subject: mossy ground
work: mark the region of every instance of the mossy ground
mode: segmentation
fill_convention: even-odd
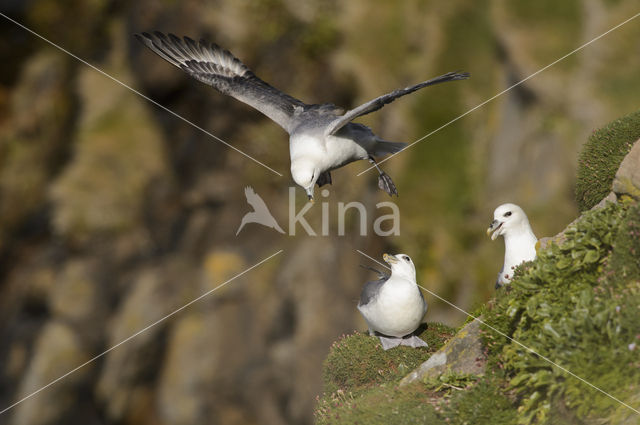
[[[402,346],[386,351],[382,349],[379,339],[360,332],[345,336],[333,344],[325,362],[323,375],[325,392],[332,393],[338,390],[352,391],[361,387],[383,383],[397,381],[429,358],[431,354],[438,350],[456,332],[453,328],[437,323],[430,323],[423,327],[420,337],[429,344],[429,348],[414,349]]]
[[[386,351],[381,348],[378,339],[359,332],[343,337],[332,346],[324,366],[325,392],[318,400],[315,416],[317,424],[397,424],[416,423],[443,424],[512,424],[516,413],[512,400],[503,394],[502,381],[492,373],[479,378],[449,375],[434,381],[414,383],[402,388],[398,388],[398,381],[427,359],[455,334],[455,329],[436,323],[429,323],[420,335],[429,345],[429,349],[418,349],[399,347]]]
[[[630,150],[634,142],[640,139],[640,110],[616,120],[593,132],[584,146],[579,156],[578,163],[576,189],[576,198],[580,211],[586,211],[594,206],[610,192],[613,180],[622,160]]]

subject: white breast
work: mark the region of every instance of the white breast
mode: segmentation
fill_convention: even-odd
[[[420,294],[419,289],[415,283],[405,279],[392,278],[383,285],[380,293],[376,299],[370,303],[359,308],[370,328],[385,335],[399,337],[412,333],[419,325],[426,312],[426,305]]]
[[[360,159],[367,158],[367,151],[361,146],[348,138],[333,135],[324,137],[318,135],[302,134],[296,134],[290,140],[290,156],[292,161],[298,158],[310,158],[323,170],[330,170],[338,167],[355,160]]]

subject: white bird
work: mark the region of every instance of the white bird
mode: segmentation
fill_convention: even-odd
[[[384,253],[383,258],[391,267],[391,276],[381,275],[381,279],[367,283],[362,290],[358,308],[368,325],[370,336],[378,335],[384,351],[400,345],[415,347],[428,347],[427,343],[413,333],[419,326],[427,310],[427,305],[421,292],[416,283],[416,274],[415,267],[410,257],[404,254],[389,255]]]
[[[499,236],[503,236],[505,243],[505,251],[504,264],[502,269],[498,275],[496,282],[496,289],[505,284],[509,283],[513,277],[515,267],[524,262],[536,259],[536,252],[535,247],[537,239],[532,230],[527,217],[521,207],[511,203],[506,203],[496,208],[494,212],[494,219],[487,230],[487,235],[491,235],[491,239],[494,240]]]
[[[375,111],[398,98],[425,87],[443,82],[468,78],[470,74],[451,72],[421,83],[380,96],[347,112],[332,104],[307,104],[280,91],[260,79],[238,59],[228,51],[202,40],[198,43],[188,37],[181,39],[172,34],[167,36],[160,32],[136,34],[137,38],[158,55],[196,79],[214,87],[219,91],[253,107],[282,127],[290,135],[290,156],[292,177],[297,184],[304,188],[310,201],[313,201],[314,188],[331,182],[330,171],[357,160],[367,160],[374,164],[379,173],[378,186],[390,195],[399,195],[392,179],[377,166],[374,157],[398,152],[405,147],[406,143],[385,141],[374,134],[368,126],[350,122],[358,117]]]
[[[237,236],[246,223],[257,223],[274,229],[281,233],[285,233],[270,212],[262,198],[256,194],[252,187],[245,187],[245,194],[247,203],[253,207],[254,211],[246,213],[243,217],[240,225],[236,233]]]

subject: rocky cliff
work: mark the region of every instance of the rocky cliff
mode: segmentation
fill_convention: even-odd
[[[124,341],[127,341],[2,415],[0,424],[275,424],[311,422],[315,395],[321,391],[321,365],[333,340],[362,326],[355,307],[360,287],[369,276],[357,265],[364,260],[356,248],[376,257],[386,250],[411,252],[426,286],[467,309],[490,298],[502,248],[485,241],[483,231],[495,205],[507,200],[526,205],[537,234],[554,234],[577,213],[572,195],[577,151],[592,129],[637,108],[639,58],[635,52],[640,26],[629,24],[430,137],[383,166],[398,183],[401,235],[384,239],[370,234],[377,202],[389,199],[377,190],[374,172],[355,177],[365,165],[355,164],[335,173],[327,202],[330,219],[327,237],[309,237],[299,228],[295,238],[253,224],[235,236],[241,216],[250,210],[242,191],[252,185],[287,231],[289,177],[286,134],[257,112],[194,81],[144,49],[131,34],[155,29],[214,41],[235,53],[267,82],[311,103],[327,101],[350,107],[385,92],[452,70],[470,71],[472,79],[412,95],[363,120],[386,139],[413,142],[637,12],[635,1],[479,1],[374,3],[366,1],[148,1],[7,0],[0,10],[68,51],[282,173],[280,178],[109,78],[0,16],[0,283],[0,410]],[[367,207],[369,236],[359,237],[357,215],[348,216],[345,237],[338,234],[336,203],[359,200]],[[282,248],[282,253],[203,299],[132,338],[128,338]],[[457,326],[464,318],[432,301],[429,319]],[[306,215],[318,233],[323,221],[321,204]],[[299,190],[293,202],[298,211],[306,202]]]

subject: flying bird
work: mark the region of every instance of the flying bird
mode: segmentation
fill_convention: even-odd
[[[497,278],[495,285],[496,289],[510,282],[513,277],[515,267],[524,262],[536,259],[536,252],[535,247],[537,239],[532,230],[525,212],[517,205],[510,203],[506,203],[496,208],[494,212],[494,219],[487,230],[487,235],[491,235],[491,239],[494,240],[499,236],[503,236],[505,243],[505,251],[504,264]]]
[[[243,227],[248,223],[257,223],[274,229],[280,233],[285,233],[283,229],[278,224],[263,200],[253,189],[253,188],[249,186],[245,188],[245,196],[248,204],[253,207],[254,211],[246,213],[243,217],[240,225],[236,233],[236,237]]]
[[[450,72],[430,80],[383,95],[348,111],[329,103],[321,104],[307,104],[276,89],[259,78],[246,66],[228,51],[202,40],[198,43],[188,37],[181,39],[172,34],[166,35],[160,32],[146,33],[134,35],[151,50],[192,77],[258,110],[284,129],[290,135],[290,149],[291,171],[294,181],[306,191],[309,200],[313,201],[314,187],[332,183],[330,172],[356,160],[368,160],[379,172],[378,186],[391,196],[399,194],[392,180],[376,163],[375,157],[398,152],[408,145],[404,143],[387,141],[375,135],[369,127],[351,121],[357,118],[378,110],[398,98],[428,86],[448,81],[466,79],[470,74],[462,72]]]
[[[384,351],[400,345],[415,347],[427,347],[428,345],[414,333],[419,326],[427,310],[427,304],[416,282],[416,274],[415,267],[410,257],[405,254],[398,254],[394,255],[384,254],[383,258],[391,267],[391,275],[385,275],[374,269],[379,275],[380,279],[376,281],[368,282],[362,290],[358,308],[368,325],[370,335],[379,337]]]

